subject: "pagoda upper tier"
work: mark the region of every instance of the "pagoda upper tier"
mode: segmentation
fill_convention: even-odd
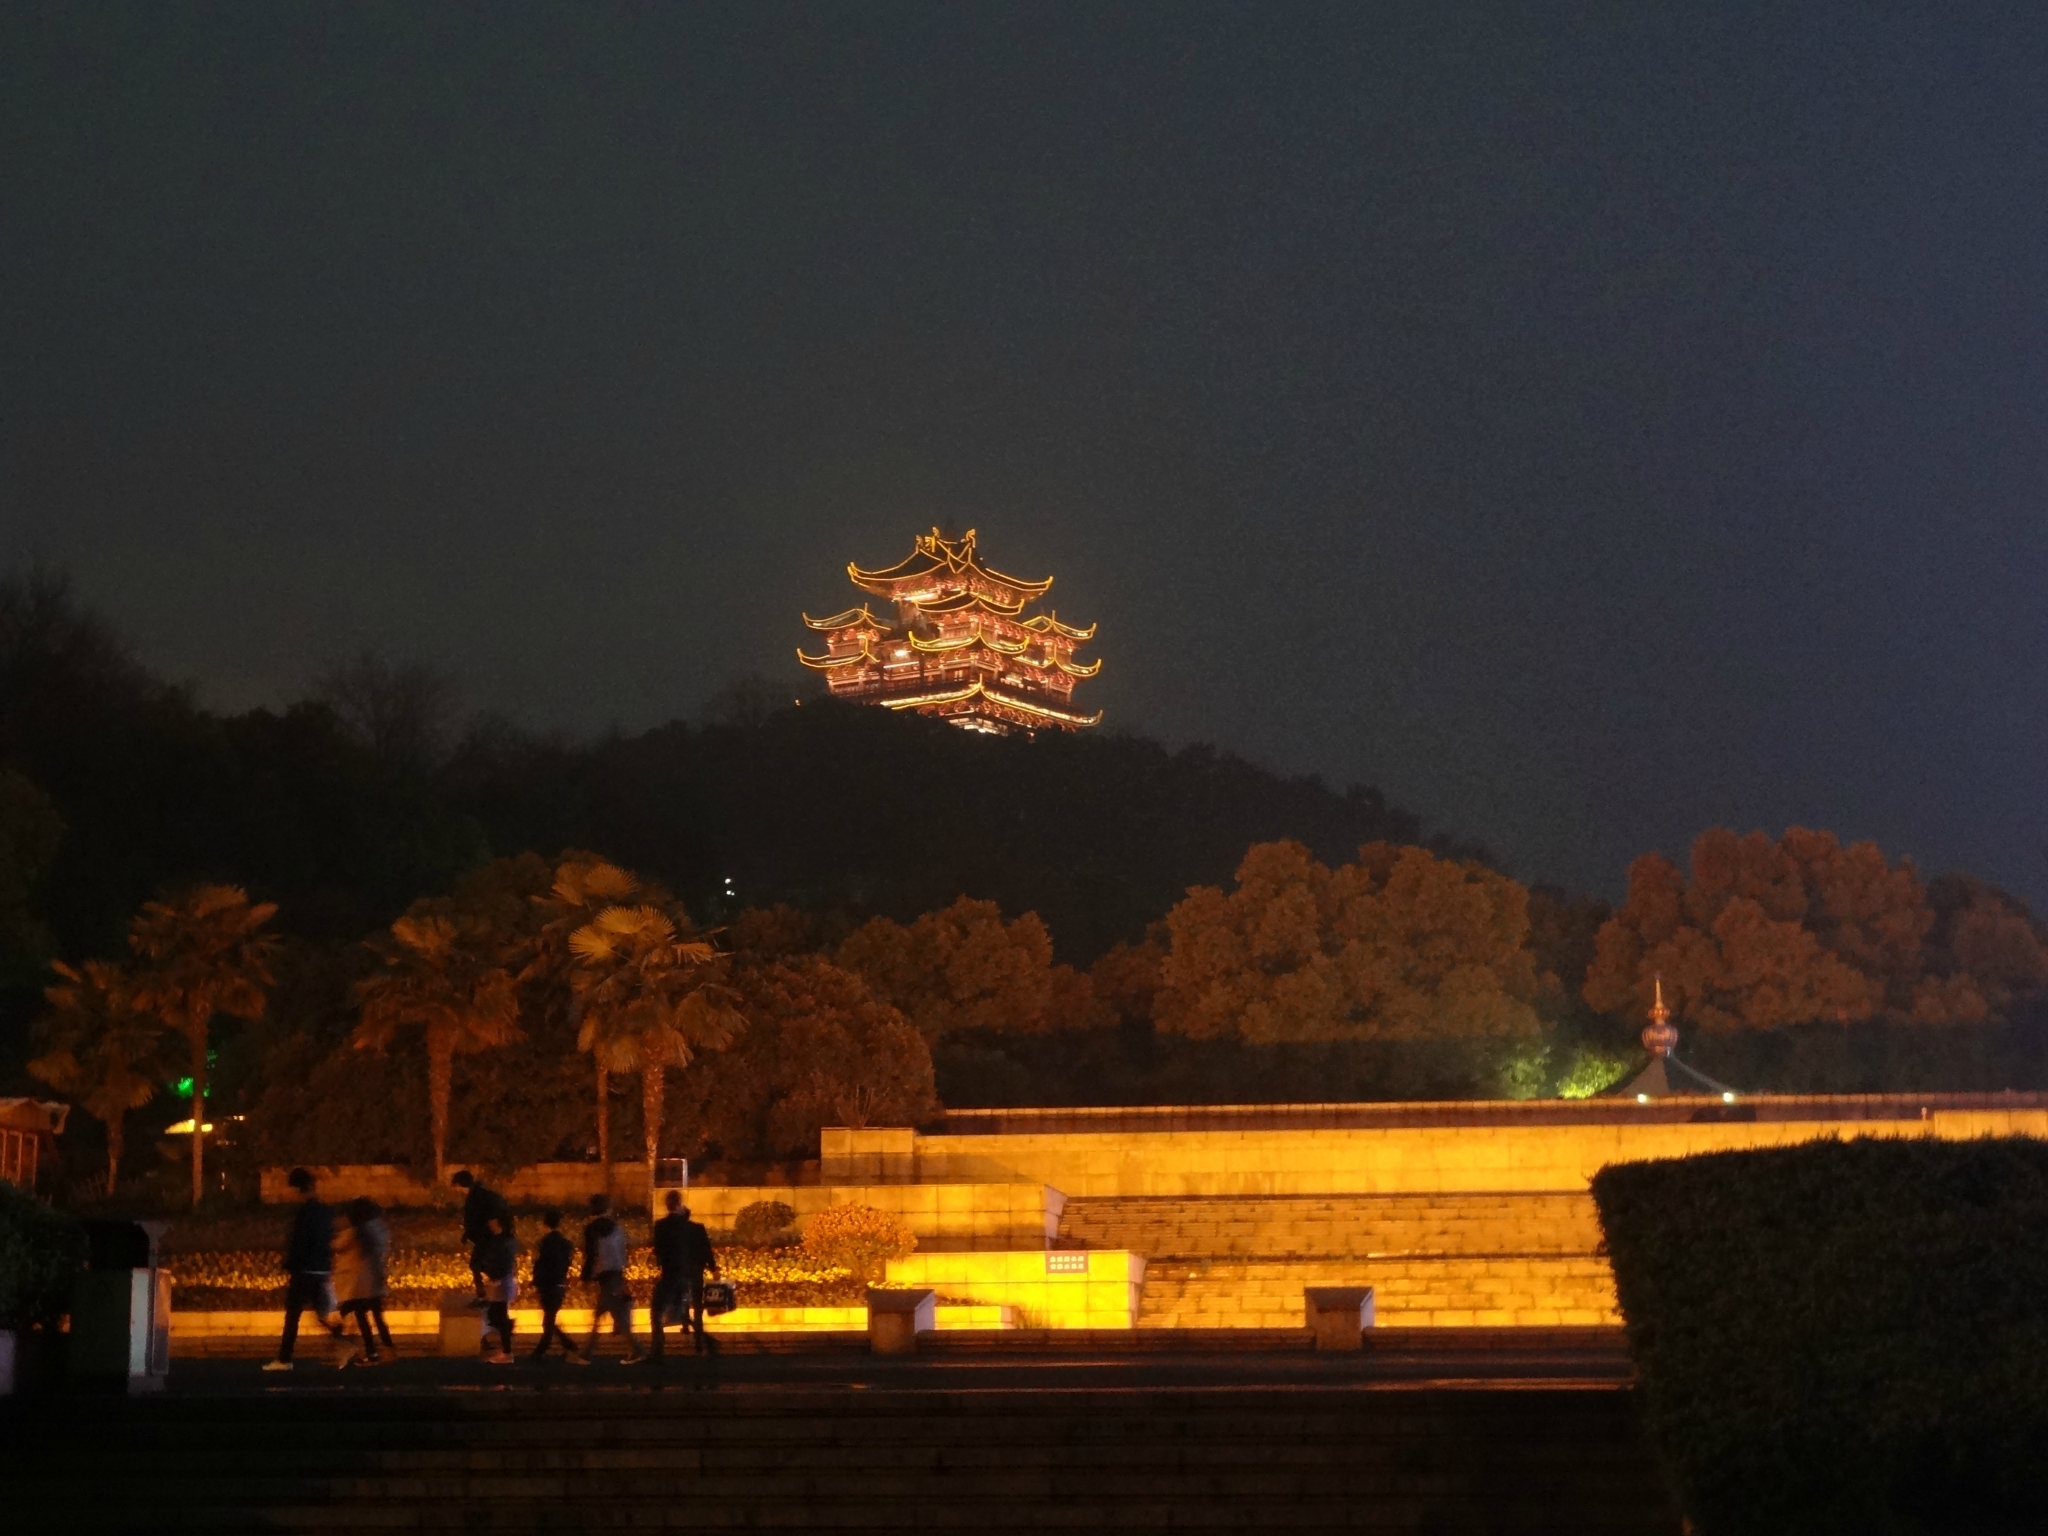
[[[1005,575],[980,563],[974,529],[954,540],[935,530],[916,539],[910,557],[887,569],[871,570],[849,563],[848,574],[854,585],[880,601],[804,622],[825,637],[825,654],[797,653],[803,665],[824,674],[832,695],[935,716],[965,728],[998,734],[1047,728],[1074,730],[1097,724],[1102,714],[1077,711],[1071,697],[1076,682],[1096,675],[1102,663],[1076,661],[1075,649],[1095,635],[1095,625],[1080,628],[1061,622],[1053,612],[1025,612],[1048,592],[1053,580],[1029,581]]]

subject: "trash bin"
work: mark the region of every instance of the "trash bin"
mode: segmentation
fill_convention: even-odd
[[[87,1221],[88,1263],[74,1290],[69,1346],[69,1370],[75,1381],[121,1388],[132,1395],[162,1390],[167,1379],[171,1297],[170,1278],[159,1267],[158,1246],[166,1221]]]

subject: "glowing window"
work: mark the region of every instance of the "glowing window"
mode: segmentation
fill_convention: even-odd
[[[1046,1255],[1046,1272],[1050,1274],[1086,1273],[1088,1269],[1088,1255],[1086,1251],[1072,1252],[1049,1251]]]

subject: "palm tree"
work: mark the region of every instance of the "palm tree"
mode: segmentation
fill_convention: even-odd
[[[356,985],[363,1017],[354,1037],[357,1048],[384,1050],[401,1028],[421,1029],[428,1062],[430,1122],[435,1188],[444,1185],[453,1058],[504,1045],[520,1034],[517,980],[502,962],[502,938],[487,920],[475,914],[446,911],[446,902],[421,901],[369,945],[381,967]]]
[[[191,1156],[192,1202],[196,1209],[202,1196],[210,1026],[216,1013],[250,1021],[262,1016],[273,979],[269,968],[277,941],[260,931],[276,912],[275,903],[251,903],[244,889],[230,885],[201,885],[168,902],[147,902],[131,925],[128,942],[140,961],[131,996],[135,1008],[151,1013],[186,1040],[193,1086]]]
[[[52,966],[64,980],[44,992],[52,1008],[40,1031],[48,1050],[27,1064],[31,1074],[71,1097],[106,1126],[108,1149],[106,1192],[110,1198],[116,1193],[127,1112],[152,1099],[166,1070],[162,1025],[155,1017],[134,1007],[127,979],[118,966],[102,961],[87,961],[81,971],[56,961]]]
[[[571,981],[583,1013],[578,1048],[590,1052],[602,1072],[638,1072],[642,1078],[644,1134],[651,1206],[657,1172],[666,1069],[686,1066],[699,1049],[723,1049],[744,1023],[726,1001],[728,990],[716,982],[716,950],[702,938],[679,938],[675,922],[657,907],[615,905],[573,933],[568,943],[578,962]]]
[[[593,854],[571,851],[562,854],[550,893],[536,899],[542,921],[518,954],[519,980],[539,993],[539,1006],[565,1015],[580,1028],[581,1002],[573,984],[576,957],[570,947],[572,935],[607,909],[643,892],[642,882],[632,873]],[[594,1053],[596,1101],[596,1140],[607,1192],[611,1186],[611,1145],[609,1133],[610,1071],[605,1053]]]

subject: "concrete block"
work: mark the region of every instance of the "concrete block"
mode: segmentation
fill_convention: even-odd
[[[878,1354],[907,1354],[916,1352],[918,1334],[935,1331],[936,1325],[936,1296],[932,1290],[870,1290],[868,1294],[868,1330],[872,1350]]]
[[[1374,1288],[1370,1286],[1356,1287],[1306,1287],[1303,1292],[1305,1319],[1318,1350],[1356,1351],[1362,1348],[1362,1329],[1374,1325],[1376,1316]]]
[[[442,1356],[475,1359],[480,1352],[483,1324],[483,1311],[476,1305],[473,1292],[449,1291],[442,1295],[438,1314],[440,1346]]]

